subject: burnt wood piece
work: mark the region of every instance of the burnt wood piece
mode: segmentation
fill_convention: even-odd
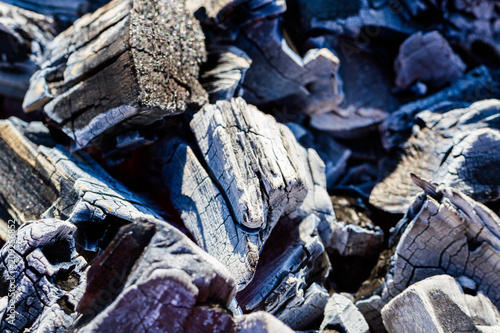
[[[293,133],[299,143],[305,148],[315,150],[324,163],[325,164],[326,184],[325,184],[327,188],[331,188],[345,173],[347,168],[347,161],[351,155],[351,151],[326,133],[311,130],[296,123],[292,122],[285,123]]]
[[[194,115],[190,125],[196,139],[197,147],[192,147],[178,140],[174,140],[157,148],[157,155],[163,168],[163,179],[170,191],[171,199],[186,225],[200,246],[227,266],[237,280],[240,289],[244,287],[252,278],[259,254],[271,231],[282,216],[295,212],[300,206],[308,193],[307,180],[309,169],[304,152],[286,126],[278,124],[273,117],[264,114],[252,106],[246,104],[242,98],[229,101],[220,101],[213,105],[208,105]]]
[[[155,207],[131,192],[123,185],[114,179],[84,152],[72,155],[66,147],[54,143],[46,127],[38,122],[26,123],[12,117],[11,119],[0,121],[0,144],[1,148],[0,169],[0,192],[7,210],[18,224],[31,220],[43,218],[56,218],[74,223],[79,227],[76,237],[79,244],[89,250],[96,251],[98,243],[111,221],[119,223],[128,223],[139,217],[160,217],[150,207]]]
[[[55,23],[51,18],[26,10],[13,6],[4,3],[0,3],[0,94],[7,97],[22,100],[29,87],[29,81],[32,75],[38,70],[42,60],[42,54],[49,42],[54,38],[55,33]]]
[[[241,83],[244,79],[246,72],[250,66],[252,61],[245,52],[233,46],[222,45],[214,47],[208,51],[207,63],[203,65],[200,81],[203,87],[209,95],[211,103],[215,103],[218,100],[229,100],[234,97],[240,96],[242,93]]]
[[[369,327],[363,316],[350,299],[340,294],[334,293],[329,299],[324,310],[324,318],[320,327],[320,333],[327,333],[333,330],[348,333],[369,333]]]
[[[381,171],[379,178],[381,182],[375,186],[370,195],[370,202],[377,207],[392,213],[405,213],[413,197],[420,192],[420,188],[413,183],[409,174],[414,173],[439,184],[443,184],[454,187],[478,201],[483,203],[492,202],[500,198],[500,178],[496,171],[500,163],[499,153],[500,145],[500,130],[498,121],[500,108],[500,100],[484,100],[473,104],[465,108],[460,108],[442,113],[438,111],[423,111],[416,116],[416,124],[413,135],[402,147],[401,152],[385,159]]]
[[[88,263],[75,249],[75,234],[77,227],[71,223],[54,219],[45,219],[37,221],[31,221],[24,224],[9,239],[0,252],[0,284],[1,288],[0,309],[0,331],[5,332],[64,332],[70,327],[77,315],[75,309],[82,296],[85,289],[86,273],[88,269]]]
[[[500,312],[483,293],[475,291],[475,282],[463,277],[455,279],[447,275],[439,275],[421,281],[411,286],[389,302],[382,310],[384,325],[389,333],[406,332],[492,332],[500,331]]]
[[[297,226],[289,221],[283,220],[276,226],[264,249],[254,278],[248,286],[237,294],[238,303],[245,313],[263,310],[274,315],[295,330],[308,328],[314,322],[320,319],[329,296],[327,291],[322,285],[330,270],[330,265],[318,233],[318,226],[321,220],[315,215],[310,215]]]
[[[485,99],[500,98],[500,90],[498,84],[498,73],[483,66],[476,68],[454,82],[447,88],[425,98],[404,105],[396,111],[380,125],[380,131],[384,148],[389,151],[395,150],[399,147],[411,136],[411,132],[417,118],[415,116],[420,112],[426,110],[434,110],[437,112],[443,112],[457,108],[465,107],[473,102]]]
[[[389,113],[376,108],[370,108],[350,106],[344,108],[338,108],[334,111],[311,117],[311,126],[314,128],[327,133],[335,138],[342,139],[357,139],[366,137],[370,134],[377,132],[378,127],[387,117]]]
[[[341,84],[337,74],[339,63],[338,58],[328,48],[316,48],[308,50],[303,54],[299,54],[282,31],[282,19],[281,15],[286,9],[285,1],[279,0],[264,1],[230,1],[217,13],[207,14],[198,16],[205,26],[208,38],[207,44],[211,46],[226,43],[229,39],[232,45],[236,46],[245,52],[252,60],[252,64],[248,70],[242,83],[243,91],[242,96],[247,102],[269,111],[288,112],[295,114],[316,114],[330,111],[341,102],[342,98]]]
[[[176,332],[232,332],[235,326],[233,317],[228,307],[236,292],[236,283],[224,266],[197,246],[179,231],[165,222],[149,219],[139,219],[134,224],[124,227],[118,233],[115,239],[89,270],[89,282],[82,300],[77,309],[81,316],[71,329],[70,332],[132,332],[153,331]],[[133,255],[126,255],[127,250],[131,250]]]
[[[189,107],[199,107],[207,101],[207,95],[198,81],[199,66],[206,58],[203,32],[198,23],[186,9],[184,1],[158,1],[154,7],[146,0],[116,0],[93,13],[79,19],[69,28],[56,37],[48,47],[42,69],[33,76],[29,90],[24,101],[25,111],[43,110],[53,125],[59,127],[72,139],[77,149],[94,144],[106,151],[130,138],[125,135],[160,122],[166,117],[184,112]]]
[[[295,332],[271,315],[263,311],[259,311],[243,316],[237,317],[237,324],[236,333],[272,333],[276,332],[285,333],[290,333]]]
[[[435,275],[446,274],[456,277],[464,276],[474,281],[477,286],[477,291],[485,294],[498,308],[500,304],[500,268],[498,264],[500,257],[500,218],[484,205],[473,200],[462,193],[450,187],[435,185],[414,176],[415,182],[426,192],[417,198],[408,212],[410,218],[402,219],[396,228],[395,238],[394,242],[398,240],[384,283],[371,297],[357,302],[356,304],[364,314],[370,325],[380,329],[382,325],[380,314],[382,307],[412,284]]]
[[[414,34],[407,39],[401,44],[398,55],[395,61],[394,65],[396,76],[396,85],[400,88],[404,89],[408,88],[417,82],[422,82],[430,85],[435,88],[439,88],[454,81],[462,76],[466,68],[465,64],[456,53],[454,53],[447,41],[438,31],[433,31],[424,34],[420,32]]]
[[[43,14],[56,20],[58,24],[63,26],[68,25],[83,15],[96,10],[100,7],[109,2],[109,0],[76,0],[72,1],[56,0],[5,0],[4,2],[24,9]]]

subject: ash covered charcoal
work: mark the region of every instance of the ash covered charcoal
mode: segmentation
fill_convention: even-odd
[[[237,333],[286,332],[319,333],[452,332],[497,332],[500,326],[500,159],[500,5],[499,1],[289,0],[113,0],[37,1],[7,0],[0,4],[0,281],[0,330],[7,332],[218,332]]]

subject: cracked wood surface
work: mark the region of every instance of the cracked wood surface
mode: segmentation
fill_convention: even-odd
[[[413,136],[402,146],[400,153],[386,159],[382,169],[381,182],[377,184],[370,195],[370,202],[381,209],[394,213],[405,213],[413,197],[421,191],[412,181],[408,174],[415,173],[436,183],[451,186],[463,192],[479,202],[491,202],[497,200],[500,196],[500,179],[495,171],[500,164],[499,156],[500,142],[500,135],[498,123],[498,113],[500,109],[500,100],[484,100],[473,104],[465,108],[460,108],[445,112],[433,111],[424,111],[418,114]]]
[[[75,234],[77,227],[71,223],[54,219],[46,219],[38,221],[31,221],[22,225],[1,250],[0,275],[0,283],[2,287],[0,303],[0,331],[5,332],[24,332],[28,331],[45,332],[65,332],[76,318],[75,308],[83,295],[88,267],[87,261],[75,249]],[[15,308],[16,314],[13,321],[9,315],[11,306]],[[11,283],[15,284],[15,293],[11,294],[8,290]]]
[[[328,293],[322,285],[331,268],[318,232],[318,226],[321,220],[315,215],[310,215],[297,226],[290,221],[283,220],[278,223],[264,248],[255,276],[250,284],[237,294],[238,303],[244,312],[248,313],[259,310],[263,310],[274,315],[295,330],[307,328],[310,324],[322,316],[322,310],[328,299]]]
[[[30,87],[24,101],[24,108],[28,111],[43,109],[53,125],[59,127],[74,140],[76,149],[92,144],[105,149],[111,149],[120,142],[120,137],[130,131],[136,131],[160,121],[165,117],[181,113],[191,106],[199,106],[206,102],[207,95],[197,80],[200,65],[205,59],[204,37],[198,24],[185,8],[184,1],[159,1],[155,7],[145,0],[116,0],[91,14],[87,15],[78,20],[69,28],[56,37],[48,47],[42,69],[33,76]]]
[[[110,245],[89,271],[89,282],[82,301],[76,311],[83,315],[72,327],[70,332],[167,332],[233,332],[235,325],[232,315],[227,309],[236,291],[236,284],[227,269],[172,226],[162,221],[149,219],[139,219],[134,224],[123,227]],[[135,255],[123,257],[123,251],[127,251],[138,239],[142,244],[133,245]]]
[[[29,87],[29,81],[31,77],[39,67],[42,61],[42,54],[49,42],[53,39],[56,32],[54,21],[50,18],[36,13],[3,3],[0,3],[0,95],[22,100]]]
[[[159,217],[159,215],[149,208],[150,204],[127,189],[121,183],[114,179],[84,152],[72,156],[65,147],[54,143],[47,130],[41,123],[35,122],[28,124],[12,117],[11,119],[0,121],[0,145],[2,149],[0,164],[2,172],[0,176],[0,194],[5,200],[8,210],[18,223],[50,217],[69,221],[79,226],[77,238],[80,245],[90,250],[96,250],[98,241],[102,237],[97,230],[104,231],[108,223],[105,219],[112,217],[124,222],[130,222],[139,217]]]
[[[370,298],[356,302],[371,325],[380,327],[380,310],[388,302],[412,284],[434,275],[446,274],[456,277],[465,276],[477,283],[477,290],[483,292],[498,308],[500,304],[500,246],[500,218],[485,206],[451,187],[434,185],[414,176],[415,182],[427,192],[416,199],[410,211],[417,213],[412,219],[402,219],[397,229],[404,230],[397,244],[383,287]]]
[[[410,332],[485,332],[494,332],[500,330],[500,315],[497,309],[483,293],[476,293],[474,282],[462,277],[455,279],[447,275],[440,275],[426,279],[411,286],[389,302],[382,310],[382,315],[385,327],[389,333]]]
[[[175,140],[159,150],[158,156],[163,156],[163,178],[170,191],[170,195],[185,224],[201,247],[226,265],[234,275],[241,290],[251,280],[262,248],[271,231],[282,216],[294,213],[301,205],[308,193],[307,178],[310,172],[305,152],[298,144],[288,128],[279,124],[271,117],[246,104],[242,99],[234,99],[230,102],[220,101],[214,105],[208,105],[193,116],[190,125],[198,146],[194,148],[185,143]]]

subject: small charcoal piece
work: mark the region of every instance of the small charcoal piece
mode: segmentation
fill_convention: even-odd
[[[22,225],[1,250],[0,273],[0,285],[10,287],[11,292],[3,291],[0,300],[0,312],[1,316],[0,327],[1,332],[12,332],[19,333],[28,331],[49,332],[64,332],[70,327],[77,315],[75,308],[82,296],[85,289],[86,273],[89,267],[86,259],[75,249],[75,234],[77,227],[71,223],[54,219],[45,219],[37,221],[31,221]]]
[[[419,32],[411,36],[401,44],[398,56],[395,61],[396,85],[400,88],[405,89],[417,82],[423,82],[438,88],[450,83],[461,77],[467,67],[460,58],[455,54],[446,40],[438,31],[433,31],[428,33],[423,34]]]
[[[369,327],[363,316],[350,299],[340,294],[333,294],[328,301],[325,307],[323,321],[320,327],[320,333],[326,333],[334,330],[348,333],[369,333]]]

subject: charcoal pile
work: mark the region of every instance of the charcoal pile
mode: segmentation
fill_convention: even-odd
[[[0,332],[226,332],[230,333],[287,332],[319,333],[342,332],[500,332],[500,1],[312,0],[73,0],[3,0],[0,5]]]

